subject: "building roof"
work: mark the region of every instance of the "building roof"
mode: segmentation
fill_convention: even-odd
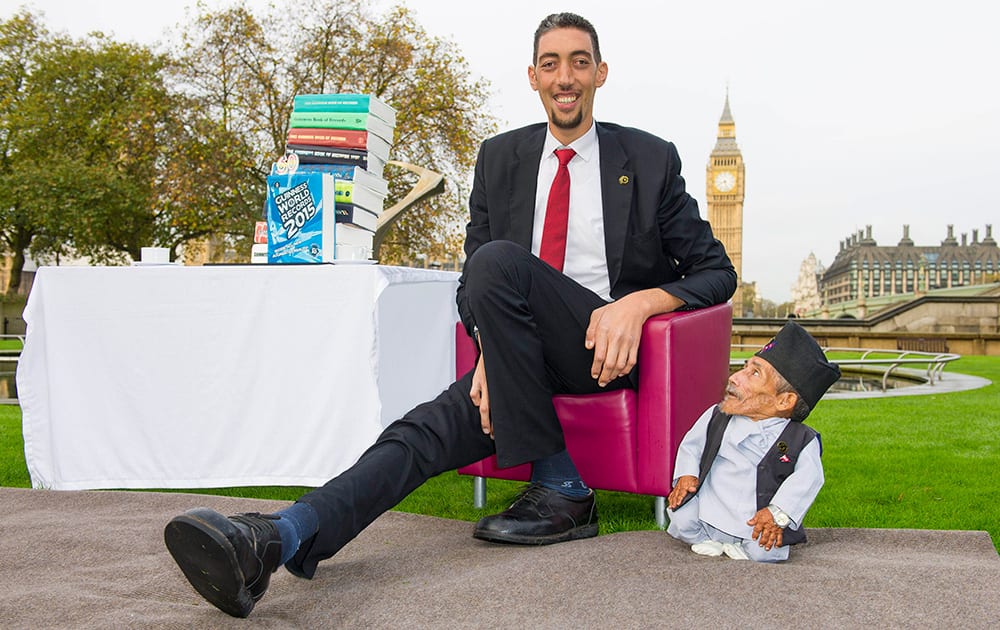
[[[724,108],[722,115],[720,119],[720,124],[727,123],[734,124],[734,122],[730,109],[728,92],[728,88],[727,90]]]
[[[729,102],[728,89],[727,91],[724,108],[719,124],[720,132],[715,146],[711,154],[739,154],[739,148],[736,142],[735,135],[735,124],[731,112]],[[732,129],[732,136],[722,133],[723,126]]]
[[[929,246],[915,246],[908,236],[908,231],[904,225],[904,237],[897,246],[879,246],[871,236],[871,226],[867,226],[865,235],[859,232],[850,236],[840,243],[840,251],[823,276],[824,280],[830,280],[850,270],[853,263],[855,266],[884,267],[898,263],[903,267],[916,268],[968,263],[972,265],[992,261],[995,270],[1000,263],[1000,249],[992,238],[990,226],[987,226],[987,238],[981,241],[976,236],[970,244],[964,237],[961,245],[954,237],[950,225],[947,238],[942,241],[941,245]]]

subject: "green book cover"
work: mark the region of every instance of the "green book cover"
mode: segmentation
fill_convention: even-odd
[[[367,94],[303,94],[294,96],[293,105],[294,111],[301,112],[351,112],[370,113],[392,126],[396,125],[396,113],[394,109],[376,96]]]
[[[367,113],[351,112],[303,112],[293,111],[289,119],[290,128],[313,128],[367,131],[376,135],[392,144],[393,128],[384,121]]]
[[[335,185],[335,202],[339,204],[344,203],[349,203],[374,213],[380,213],[383,209],[384,195],[351,181],[337,179]]]
[[[290,116],[290,126],[294,128],[335,128],[340,129],[367,130],[369,114],[359,112],[304,112],[294,111]]]

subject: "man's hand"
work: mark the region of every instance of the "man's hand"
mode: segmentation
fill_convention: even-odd
[[[760,546],[769,551],[774,547],[782,545],[783,529],[775,524],[773,516],[769,509],[766,507],[757,512],[752,518],[747,521],[747,524],[753,526],[752,538],[758,541]]]
[[[634,292],[593,311],[585,338],[585,347],[594,352],[591,374],[602,388],[613,380],[631,372],[637,361],[642,328],[646,320],[653,315],[672,311],[683,305],[683,301],[658,288]]]
[[[699,481],[697,477],[689,475],[685,475],[678,478],[677,483],[671,491],[668,497],[668,507],[673,510],[680,505],[683,500],[687,495],[696,491],[699,485]]]
[[[490,415],[489,398],[485,370],[484,360],[481,355],[474,373],[470,393],[470,397],[472,401],[480,410],[481,424],[483,432],[493,438],[493,434],[492,423]]]

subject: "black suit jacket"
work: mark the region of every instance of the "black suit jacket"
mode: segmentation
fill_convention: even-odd
[[[696,201],[686,193],[679,156],[674,145],[646,132],[609,123],[597,123],[606,250],[612,297],[616,299],[634,291],[658,286],[685,302],[685,308],[699,308],[723,302],[730,298],[736,289],[736,273],[721,243],[715,239],[708,223],[700,217]],[[465,248],[466,257],[471,257],[479,246],[491,240],[509,240],[530,249],[534,216],[538,168],[546,135],[546,123],[539,123],[491,137],[481,145],[476,165]],[[460,316],[469,331],[474,323],[465,298],[465,275],[460,280],[457,298]]]

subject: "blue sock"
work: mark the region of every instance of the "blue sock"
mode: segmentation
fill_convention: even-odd
[[[533,462],[532,482],[540,483],[545,487],[573,497],[583,497],[590,493],[589,487],[584,483],[567,451],[564,450],[556,454]]]
[[[275,522],[281,541],[281,549],[282,553],[280,564],[284,565],[295,555],[303,541],[307,540],[317,533],[319,525],[318,515],[313,507],[306,503],[297,502],[290,506],[275,513],[279,518]]]

